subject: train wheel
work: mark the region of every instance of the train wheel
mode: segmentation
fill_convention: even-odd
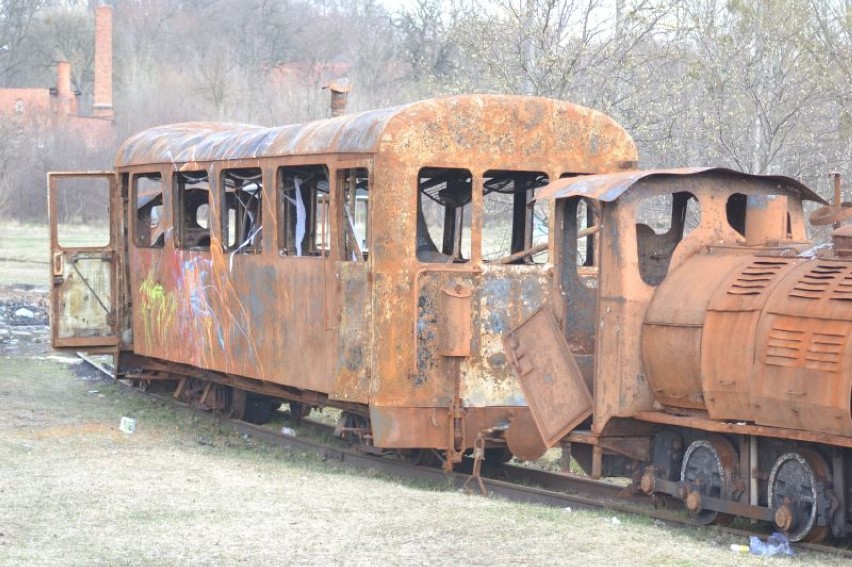
[[[731,515],[701,508],[701,496],[730,500],[732,492],[732,476],[734,467],[737,461],[736,452],[731,443],[720,437],[711,438],[694,441],[687,449],[684,455],[681,473],[681,482],[687,483],[695,487],[686,495],[686,505],[691,517],[701,524],[728,524],[734,519]]]
[[[312,409],[312,405],[302,402],[294,401],[290,401],[288,404],[291,418],[295,421],[300,421],[304,418],[310,415]]]
[[[507,463],[513,458],[513,454],[505,447],[491,447],[485,449],[484,461],[486,465],[494,467],[501,466],[506,463]]]
[[[229,414],[231,418],[245,421],[251,423],[261,425],[269,422],[272,416],[273,408],[271,401],[266,397],[251,393],[244,390],[234,388],[231,392],[230,410]]]
[[[798,452],[786,453],[777,459],[770,474],[768,499],[770,508],[776,509],[776,523],[791,541],[803,541],[816,542],[824,540],[829,532],[829,526],[817,526],[817,519],[819,504],[818,484],[827,482],[829,477],[828,466],[822,456],[814,450],[805,449]]]

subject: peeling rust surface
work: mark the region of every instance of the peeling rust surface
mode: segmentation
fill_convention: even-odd
[[[706,173],[715,177],[727,177],[732,180],[744,181],[750,178],[768,180],[788,188],[804,199],[826,204],[823,198],[801,183],[791,178],[782,176],[754,176],[724,168],[693,167],[688,168],[649,170],[634,170],[617,173],[556,180],[542,190],[536,199],[541,200],[561,199],[575,196],[586,197],[605,202],[615,201],[641,181],[648,179],[670,178],[699,176]]]

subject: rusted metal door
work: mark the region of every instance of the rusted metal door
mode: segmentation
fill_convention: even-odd
[[[541,308],[520,325],[505,335],[504,342],[509,361],[516,373],[544,445],[551,447],[592,414],[593,402],[592,397],[578,366],[549,308]]]
[[[52,345],[57,348],[103,347],[117,345],[117,265],[118,229],[122,204],[116,193],[115,173],[108,172],[64,173],[48,173],[51,262],[51,315]]]

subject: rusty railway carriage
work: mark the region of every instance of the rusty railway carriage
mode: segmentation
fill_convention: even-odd
[[[814,247],[806,238],[804,200],[824,204],[813,219],[839,225],[848,215],[838,199],[833,208],[805,186],[788,178],[751,176],[721,169],[636,171],[636,147],[622,128],[598,112],[560,101],[510,96],[460,96],[278,128],[225,124],[187,124],[151,129],[128,140],[117,153],[115,172],[49,175],[53,284],[53,342],[58,348],[99,349],[117,354],[118,375],[145,387],[167,388],[186,401],[262,423],[283,402],[297,418],[322,405],[340,408],[339,434],[370,451],[394,451],[421,462],[439,453],[448,469],[472,451],[476,461],[505,458],[536,459],[549,447],[562,446],[591,476],[632,476],[638,491],[683,503],[699,522],[725,522],[735,515],[774,522],[794,540],[849,535],[852,510],[852,237],[849,226],[835,229],[832,246]],[[70,203],[78,203],[97,185],[110,205],[108,239],[85,247],[62,235]]]

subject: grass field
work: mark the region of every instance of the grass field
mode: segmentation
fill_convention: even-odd
[[[31,225],[5,222],[0,224],[0,285],[24,284],[46,289],[48,285],[49,270],[49,233],[46,225]]]
[[[561,510],[517,504],[465,494],[439,486],[410,485],[402,481],[339,469],[311,457],[272,448],[220,429],[212,418],[149,400],[110,382],[82,380],[67,364],[47,359],[6,358],[0,358],[0,548],[1,565],[272,565],[638,565],[724,565],[765,564],[767,560],[730,552],[732,540],[709,529],[684,530],[621,514]],[[770,560],[780,564],[843,564],[840,559],[810,554]],[[117,430],[122,415],[137,419],[137,432],[128,435]]]

